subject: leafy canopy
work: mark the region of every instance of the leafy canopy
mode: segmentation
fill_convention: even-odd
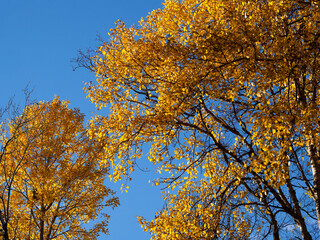
[[[104,206],[114,207],[118,206],[118,200],[112,191],[104,185],[105,176],[108,172],[108,168],[99,166],[99,162],[103,157],[102,145],[95,139],[89,136],[87,130],[84,126],[84,115],[76,109],[70,109],[68,101],[60,101],[57,97],[49,102],[41,102],[27,106],[21,115],[3,125],[4,129],[8,129],[8,135],[2,139],[2,145],[7,144],[0,166],[1,176],[1,201],[0,205],[7,224],[7,239],[96,239],[100,232],[107,233],[108,215],[102,212]],[[96,219],[96,224],[90,227],[83,224]],[[101,222],[98,217],[102,218]]]
[[[272,235],[274,239],[298,236],[306,239],[319,238],[318,224],[320,220],[320,190],[319,65],[320,14],[318,1],[296,0],[245,0],[166,0],[163,8],[152,12],[136,26],[128,26],[119,21],[114,29],[110,29],[110,39],[97,50],[93,67],[98,80],[87,84],[85,90],[89,98],[98,109],[107,108],[110,114],[96,116],[91,120],[90,131],[106,144],[106,161],[110,160],[113,167],[112,177],[115,181],[129,177],[147,144],[151,144],[148,159],[159,167],[160,178],[155,182],[168,188],[164,195],[167,205],[152,221],[140,220],[145,230],[150,231],[153,239],[247,239],[252,236],[261,239]]]

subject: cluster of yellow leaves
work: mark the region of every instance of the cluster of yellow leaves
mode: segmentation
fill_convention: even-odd
[[[150,143],[149,160],[159,166],[159,173],[163,170],[168,173],[164,183],[173,188],[179,186],[179,192],[165,197],[171,201],[168,208],[159,213],[156,219],[148,223],[141,221],[156,239],[184,239],[187,235],[194,239],[211,239],[218,231],[222,234],[240,236],[248,230],[251,221],[244,223],[238,212],[233,219],[236,228],[230,228],[230,232],[219,228],[225,218],[224,212],[230,212],[230,205],[226,204],[219,210],[219,204],[202,208],[206,203],[207,196],[220,189],[236,189],[238,185],[246,186],[246,180],[258,187],[253,195],[257,198],[266,196],[266,192],[257,182],[268,188],[278,189],[287,183],[290,176],[290,160],[300,162],[301,156],[294,156],[299,148],[302,155],[306,153],[309,145],[319,146],[320,140],[319,120],[320,90],[318,83],[320,60],[318,56],[320,11],[318,1],[271,0],[267,1],[215,0],[166,0],[162,10],[155,10],[139,22],[139,26],[127,26],[121,21],[110,33],[110,41],[100,47],[94,60],[97,82],[88,84],[85,89],[89,99],[100,109],[108,106],[110,115],[93,117],[89,131],[105,143],[106,161],[110,160],[114,170],[111,177],[116,181],[129,176],[146,143]],[[233,196],[241,202],[246,195],[233,192],[227,196]],[[202,200],[202,207],[193,207],[193,196]],[[311,169],[302,161],[300,168],[307,172]],[[215,230],[211,233],[205,228],[211,224]],[[227,170],[233,177],[222,175]],[[250,199],[246,199],[247,206],[251,204]],[[194,218],[195,213],[200,219]]]
[[[227,199],[232,198],[233,204],[240,203],[246,197],[246,193],[237,189],[238,186],[236,178],[241,176],[241,169],[238,167],[227,167],[217,164],[214,165],[209,162],[216,160],[209,157],[203,165],[205,172],[205,177],[199,180],[188,178],[175,194],[169,192],[165,192],[163,197],[166,202],[166,207],[156,214],[155,219],[149,222],[140,216],[138,220],[145,231],[153,232],[152,239],[212,239],[225,237],[228,239],[246,239],[250,236],[251,230],[251,225],[249,220],[244,215],[247,210],[232,209],[231,202]],[[230,188],[224,184],[227,182],[234,182],[235,187]],[[220,186],[218,189],[214,186]]]
[[[60,101],[57,97],[50,102],[41,102],[26,107],[22,115],[6,123],[5,126],[9,133],[1,139],[3,145],[10,139],[0,165],[1,177],[1,209],[8,222],[8,232],[10,239],[96,239],[100,231],[107,233],[107,225],[109,216],[105,215],[104,219],[91,228],[82,225],[101,216],[103,207],[107,206],[116,207],[119,202],[112,191],[104,185],[104,180],[109,168],[101,168],[98,163],[103,157],[102,145],[93,138],[90,138],[84,125],[84,115],[77,110],[70,109],[68,101]]]

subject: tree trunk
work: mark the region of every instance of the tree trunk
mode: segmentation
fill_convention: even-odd
[[[41,212],[40,225],[39,223],[40,227],[40,230],[39,235],[40,233],[39,240],[44,240],[44,227],[45,211],[45,207],[43,206],[41,206]]]
[[[2,211],[0,209],[0,219],[2,227],[2,239],[5,240],[9,240],[9,238],[7,224],[6,220],[4,219]]]
[[[303,240],[312,240],[312,238],[308,230],[306,225],[305,220],[302,215],[298,199],[297,198],[296,193],[289,179],[287,179],[286,184],[291,198],[294,211],[294,217],[293,215],[294,220],[299,227],[300,230],[302,235]]]
[[[273,239],[276,240],[280,240],[279,231],[278,225],[274,214],[269,210],[270,212],[271,221],[273,234]]]
[[[313,144],[309,148],[310,159],[312,168],[313,175],[314,193],[314,199],[316,208],[316,212],[318,221],[319,234],[320,232],[320,159],[317,155],[316,153],[317,151]]]

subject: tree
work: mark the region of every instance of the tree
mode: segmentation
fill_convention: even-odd
[[[129,178],[144,150],[150,145],[148,159],[159,167],[160,177],[155,183],[168,188],[164,194],[167,206],[157,214],[154,220],[149,221],[139,218],[146,231],[150,231],[153,239],[245,239],[286,238],[319,239],[320,209],[320,129],[319,125],[320,81],[320,26],[320,2],[311,0],[223,0],[166,0],[163,9],[153,11],[136,26],[127,26],[120,20],[110,34],[110,39],[99,48],[93,60],[97,81],[88,83],[85,88],[88,97],[99,109],[108,108],[108,115],[96,115],[91,122],[91,130],[108,146],[106,153],[113,166],[113,180]]]
[[[112,191],[103,184],[109,168],[100,166],[100,162],[103,158],[103,146],[93,137],[89,135],[84,125],[84,115],[76,109],[70,109],[67,102],[56,98],[49,102],[41,102],[27,106],[21,115],[9,121],[3,123],[1,144],[6,144],[11,139],[2,156],[0,164],[1,176],[1,201],[0,205],[2,210],[1,221],[5,239],[92,239],[96,239],[100,232],[107,233],[108,215],[102,212],[103,207],[110,206],[114,209],[118,204],[118,200]],[[96,224],[91,227],[82,225],[96,219]],[[98,221],[98,217],[103,219]]]
[[[11,98],[5,107],[0,109],[0,117],[1,121],[0,126],[0,143],[0,162],[3,163],[5,157],[12,143],[18,136],[19,130],[23,125],[27,123],[27,120],[24,114],[19,115],[19,111],[20,107],[14,103],[14,98]],[[12,187],[12,179],[6,178],[6,176],[1,177],[7,181],[2,182],[1,187],[2,190],[0,198],[2,205],[0,212],[1,232],[0,232],[3,239],[8,239],[8,223],[10,218],[9,213],[9,205],[8,201],[10,198]],[[24,90],[25,106],[31,104],[30,97],[31,92],[27,85]],[[9,121],[14,122],[15,128],[11,127],[9,136],[8,131],[9,130],[7,125]]]

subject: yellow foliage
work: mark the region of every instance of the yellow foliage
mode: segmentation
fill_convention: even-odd
[[[215,237],[240,238],[247,239],[250,234],[257,234],[267,228],[260,226],[250,233],[252,223],[263,225],[265,218],[274,225],[279,216],[277,207],[290,216],[290,224],[298,224],[305,239],[309,239],[307,228],[297,195],[305,191],[311,192],[317,206],[320,202],[320,175],[319,150],[320,136],[319,120],[320,90],[319,25],[320,19],[318,1],[278,0],[261,1],[221,0],[166,0],[162,9],[155,10],[140,21],[138,26],[127,26],[120,20],[110,32],[110,40],[100,47],[94,60],[97,81],[86,85],[86,93],[98,109],[107,107],[110,114],[106,116],[96,116],[91,121],[90,132],[105,144],[105,153],[114,170],[111,177],[116,181],[129,176],[142,150],[150,144],[148,159],[159,167],[158,173],[165,177],[164,185],[175,190],[165,198],[169,201],[168,206],[151,222],[142,221],[146,230],[150,231],[154,239],[211,239]],[[226,220],[234,224],[224,228]],[[252,219],[253,212],[262,218]],[[195,200],[201,205],[193,205]],[[212,200],[213,205],[206,205]],[[315,172],[310,174],[311,167]],[[246,213],[244,218],[240,213]]]
[[[99,222],[92,228],[84,227],[84,224],[101,216],[103,207],[108,206],[114,207],[118,205],[118,201],[113,192],[104,185],[104,180],[109,168],[99,166],[99,162],[103,159],[103,147],[95,138],[90,138],[84,124],[84,115],[76,109],[70,109],[68,101],[60,101],[57,97],[50,102],[41,102],[27,106],[22,114],[5,125],[9,133],[6,138],[1,139],[2,147],[10,140],[0,164],[1,177],[1,208],[8,225],[8,234],[10,239],[96,239],[100,232],[107,232],[108,215],[105,215],[104,220]]]

